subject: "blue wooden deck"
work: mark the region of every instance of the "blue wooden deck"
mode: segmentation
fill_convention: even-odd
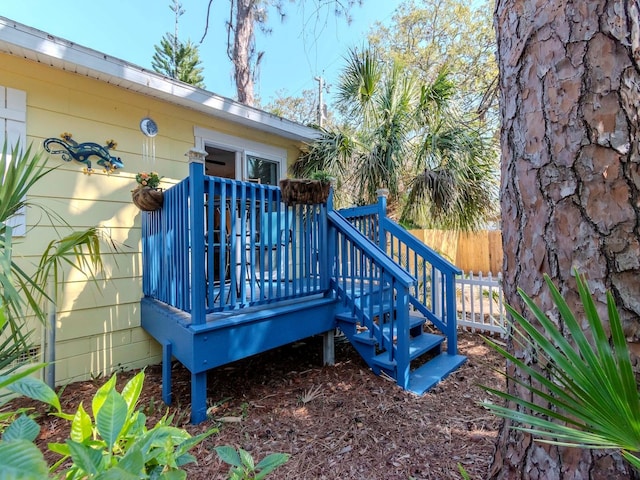
[[[461,272],[385,216],[386,204],[383,197],[377,205],[337,212],[329,204],[285,206],[276,187],[205,176],[202,163],[191,163],[189,177],[165,192],[164,206],[157,212],[143,212],[142,233],[143,255],[143,294],[141,313],[143,327],[163,346],[163,400],[171,403],[171,358],[176,357],[192,374],[192,423],[206,419],[206,374],[209,369],[317,334],[325,334],[325,363],[332,363],[333,330],[339,326],[375,373],[386,372],[403,388],[423,393],[466,360],[458,353],[454,279]],[[411,363],[426,354],[435,357],[417,369]],[[424,323],[432,324],[442,332],[441,336],[424,333]]]

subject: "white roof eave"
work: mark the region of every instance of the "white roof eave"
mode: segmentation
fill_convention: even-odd
[[[317,130],[263,111],[167,77],[89,48],[83,47],[33,28],[0,16],[0,52],[25,58],[57,68],[87,76],[111,84],[201,112],[214,117],[224,119],[248,127],[297,141],[308,142],[318,138],[319,134]]]

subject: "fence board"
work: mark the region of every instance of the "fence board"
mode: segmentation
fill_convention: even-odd
[[[460,233],[451,231],[435,230],[411,230],[411,233],[464,271],[474,271],[491,272],[496,276],[502,269],[503,253],[501,232],[496,230],[483,230],[471,233]]]

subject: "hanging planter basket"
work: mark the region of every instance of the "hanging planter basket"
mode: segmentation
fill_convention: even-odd
[[[141,211],[155,211],[161,208],[163,204],[163,193],[162,189],[156,189],[148,187],[140,187],[132,191],[132,201]]]
[[[286,205],[307,204],[319,204],[326,203],[329,195],[331,184],[328,182],[323,182],[318,180],[302,179],[284,179],[280,181],[280,185],[282,200]]]

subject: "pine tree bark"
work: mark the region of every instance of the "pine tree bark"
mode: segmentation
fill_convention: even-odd
[[[234,66],[234,75],[236,84],[236,88],[239,102],[246,105],[253,106],[255,100],[254,95],[254,81],[252,63],[252,54],[255,47],[254,29],[256,20],[255,15],[256,0],[236,0],[236,9],[233,44],[233,52],[232,59]]]
[[[553,316],[551,301],[543,284],[543,273],[549,274],[574,308],[578,303],[572,269],[585,273],[602,315],[606,319],[605,290],[611,290],[618,305],[628,338],[635,344],[640,340],[640,0],[497,0],[494,19],[497,33],[500,76],[502,125],[501,140],[503,157],[501,190],[505,297],[520,312],[524,310],[515,288],[520,287]],[[501,430],[490,479],[602,479],[635,478],[633,472],[619,456],[606,452],[561,448],[534,442],[530,436],[513,430],[507,421]],[[520,358],[536,365],[536,353],[513,343],[508,347]],[[532,400],[526,391],[511,381],[508,385],[509,392]],[[527,376],[508,365],[509,373],[528,382]]]

